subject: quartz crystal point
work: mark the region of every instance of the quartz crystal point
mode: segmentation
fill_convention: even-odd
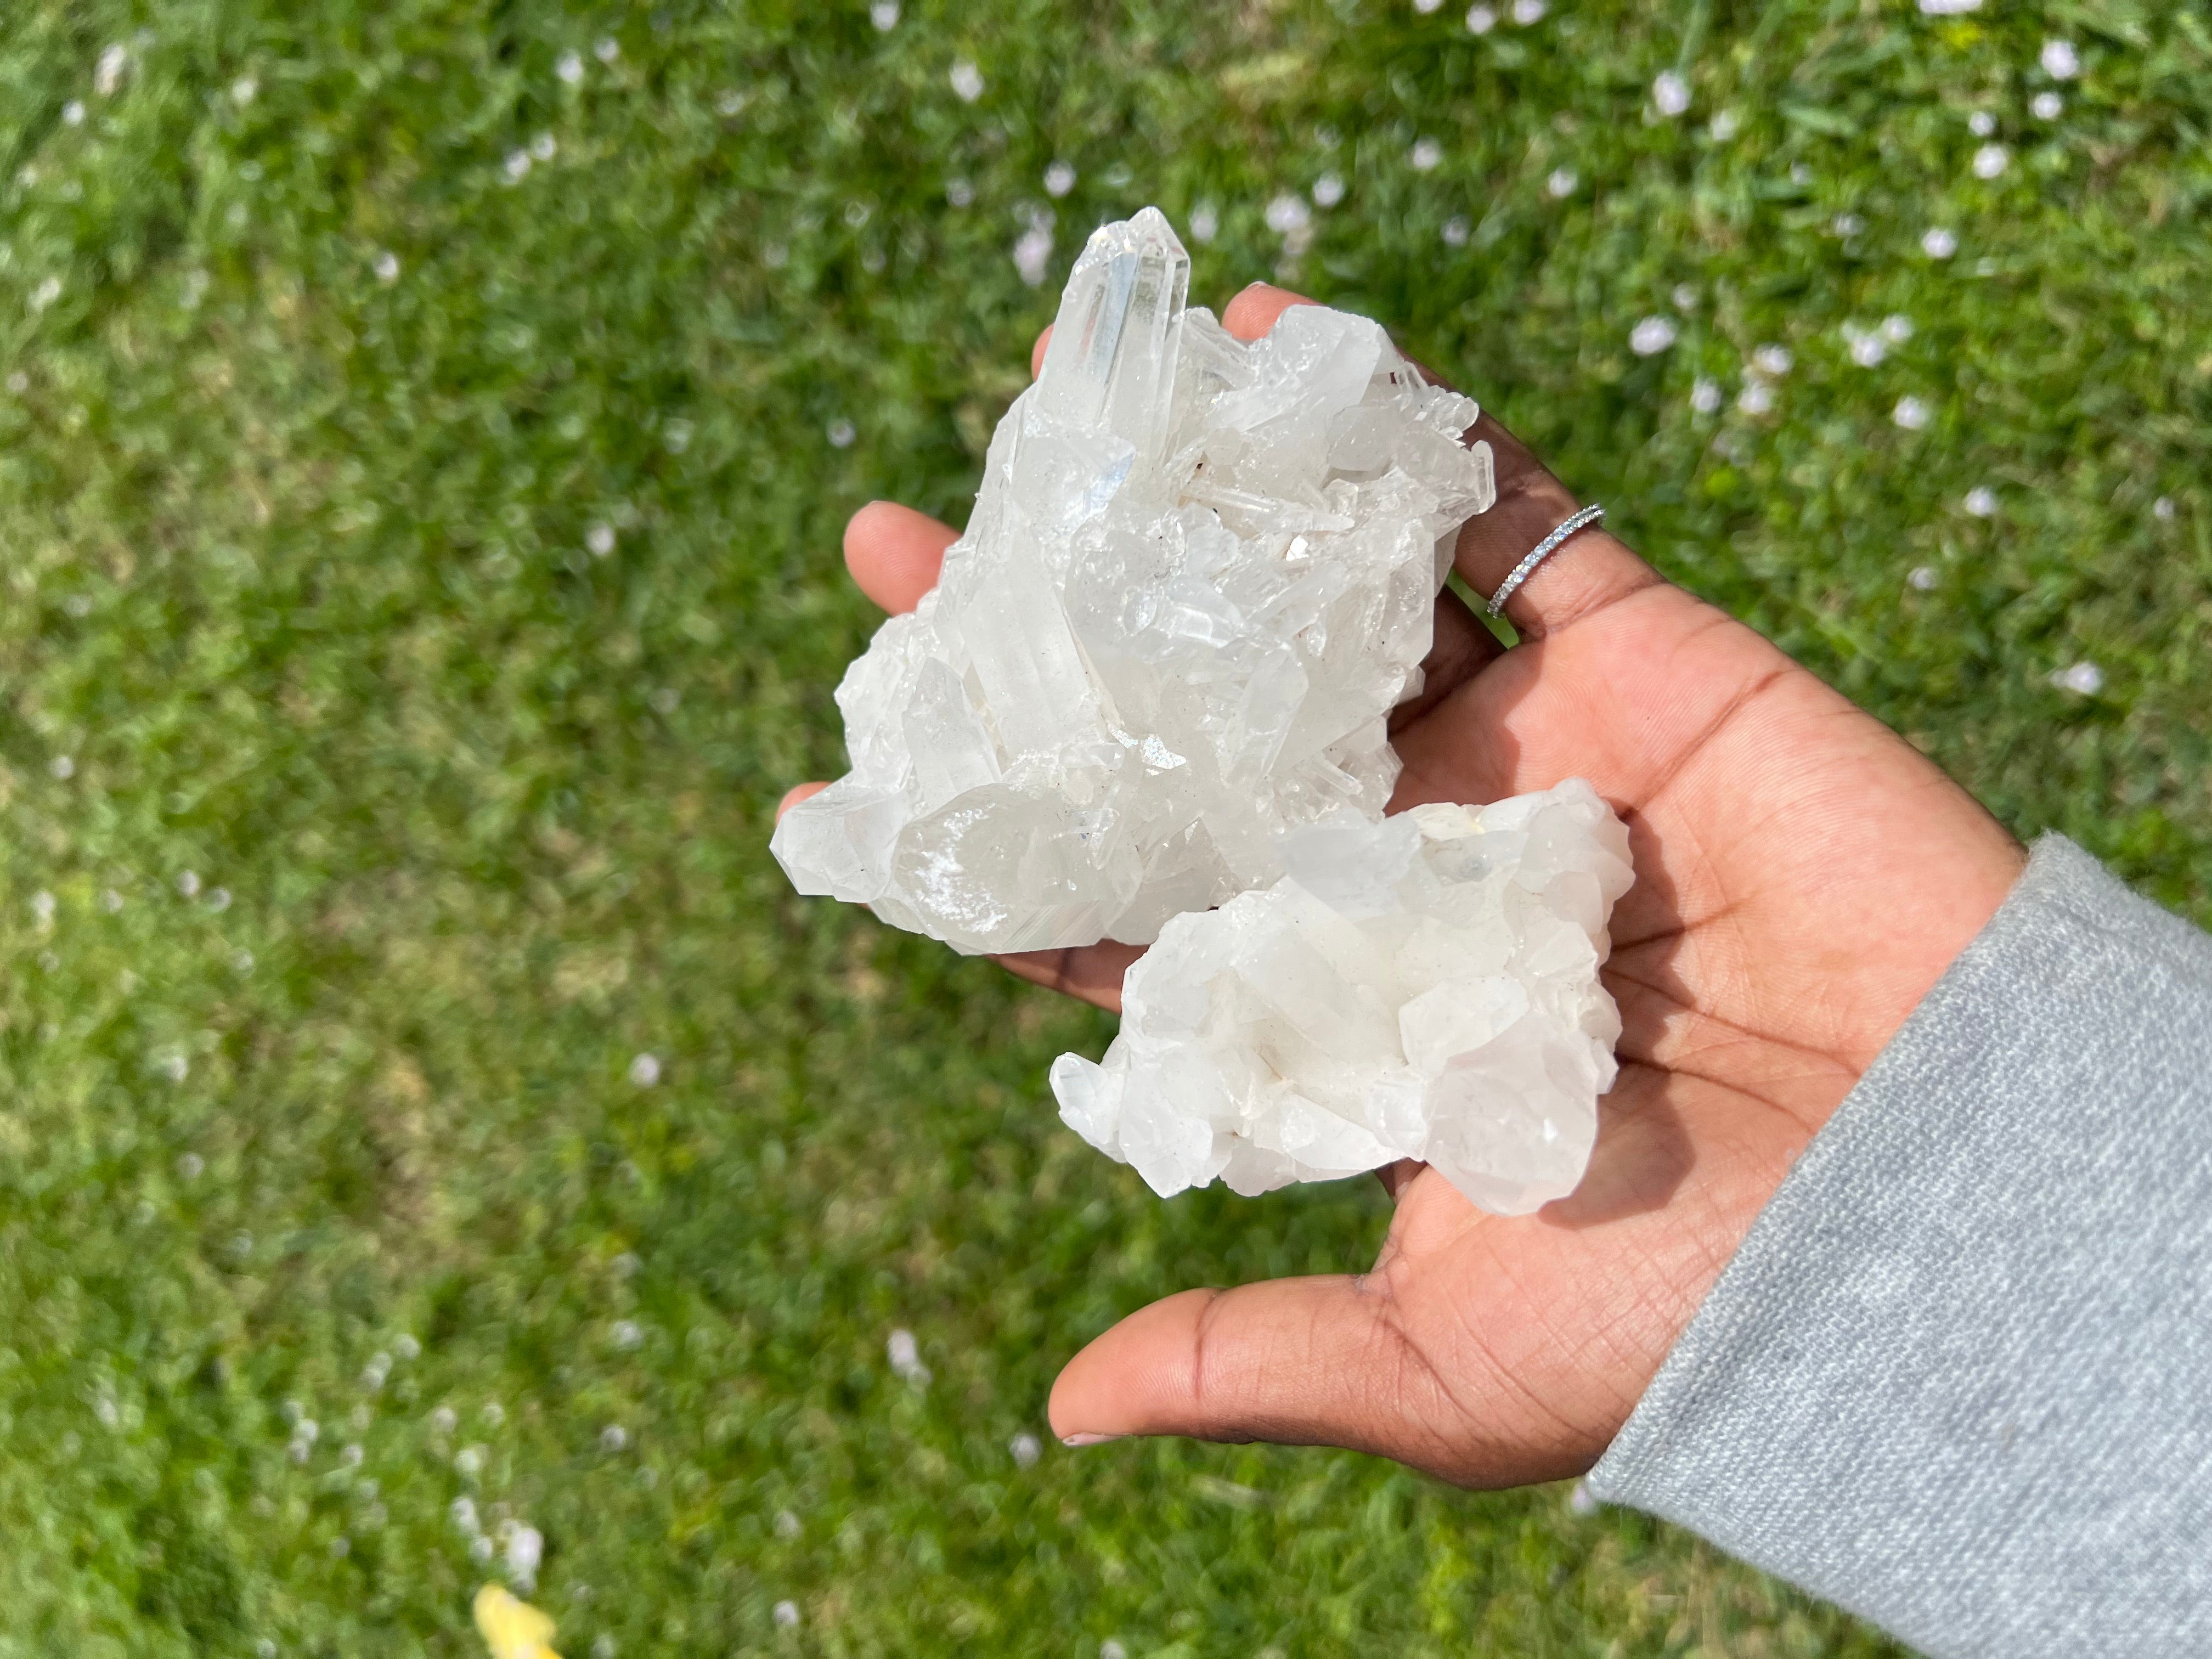
[[[1257,343],[1237,342],[1203,308],[1185,308],[1188,258],[1163,216],[1149,209],[1095,234],[1073,267],[1040,376],[998,426],[970,520],[916,611],[886,622],[838,688],[852,770],[782,817],[772,848],[799,890],[870,904],[883,919],[975,953],[1153,939],[1169,918],[1214,906],[1285,874],[1277,843],[1284,833],[1322,822],[1378,822],[1399,767],[1384,732],[1387,711],[1417,687],[1453,536],[1495,499],[1488,446],[1461,442],[1479,412],[1470,399],[1427,384],[1372,321],[1316,306],[1293,308]]]
[[[1522,1214],[1571,1191],[1581,1178],[1595,1135],[1597,1097],[1613,1085],[1620,1016],[1599,979],[1613,904],[1632,883],[1626,830],[1584,781],[1476,808],[1431,804],[1376,823],[1350,812],[1291,831],[1280,849],[1288,873],[1273,886],[1169,921],[1126,977],[1121,1030],[1100,1064],[1063,1054],[1051,1079],[1065,1121],[1098,1149],[1133,1166],[1163,1196],[1218,1178],[1248,1196],[1294,1182],[1338,1177],[1410,1158],[1429,1163],[1480,1207]]]

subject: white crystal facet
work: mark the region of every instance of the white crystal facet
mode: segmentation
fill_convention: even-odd
[[[1125,979],[1122,1028],[1101,1063],[1064,1054],[1051,1076],[1064,1120],[1097,1148],[1133,1166],[1163,1196],[1218,1178],[1248,1195],[1297,1181],[1335,1178],[1409,1158],[1429,1163],[1478,1206],[1504,1214],[1524,1213],[1573,1190],[1595,1138],[1597,1098],[1613,1083],[1620,1016],[1600,980],[1613,905],[1632,884],[1627,831],[1588,783],[1577,779],[1478,809],[1432,804],[1377,823],[1348,813],[1304,826],[1283,838],[1284,878],[1211,911],[1174,918]]]
[[[783,817],[772,848],[799,890],[870,904],[886,920],[976,953],[1152,939],[1170,918],[1277,881],[1281,835],[1343,813],[1377,820],[1399,770],[1383,726],[1390,707],[1416,690],[1452,536],[1495,498],[1489,446],[1461,442],[1480,412],[1471,400],[1426,383],[1372,321],[1316,306],[1292,308],[1256,343],[1233,339],[1204,308],[1185,308],[1188,258],[1163,216],[1149,209],[1093,234],[1070,276],[1040,377],[999,425],[970,521],[915,613],[887,621],[839,688],[852,771]]]

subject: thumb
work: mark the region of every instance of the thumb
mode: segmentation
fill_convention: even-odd
[[[1389,1291],[1376,1279],[1336,1275],[1268,1281],[1228,1290],[1193,1290],[1167,1297],[1126,1318],[1085,1347],[1062,1371],[1051,1394],[1048,1413],[1055,1433],[1075,1445],[1132,1435],[1182,1435],[1211,1440],[1338,1445],[1418,1460],[1419,1451],[1404,1443],[1408,1413],[1401,1389],[1411,1374],[1424,1370],[1391,1316]]]

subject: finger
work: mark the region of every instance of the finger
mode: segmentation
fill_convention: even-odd
[[[831,787],[826,782],[812,781],[796,786],[785,794],[776,807],[775,816],[778,822],[791,808]]]
[[[1240,340],[1255,341],[1267,335],[1282,313],[1293,307],[1317,303],[1301,295],[1261,283],[1255,283],[1237,295],[1222,311],[1221,322],[1225,331]]]
[[[1036,378],[1041,372],[1046,353],[1054,331],[1053,325],[1048,325],[1038,337],[1033,347],[1031,365],[1032,379]]]
[[[1413,1158],[1403,1158],[1373,1171],[1389,1196],[1395,1200],[1400,1197],[1405,1188],[1428,1166],[1420,1161]]]
[[[844,553],[850,574],[866,595],[892,615],[910,612],[938,580],[945,552],[959,533],[927,515],[894,502],[877,501],[862,507],[849,520],[844,536]]]
[[[1486,411],[1468,436],[1491,444],[1498,495],[1493,506],[1463,526],[1455,549],[1455,568],[1479,595],[1492,596],[1525,556],[1582,503],[1509,429]],[[1524,638],[1542,638],[1662,580],[1648,564],[1613,536],[1596,527],[1579,532],[1553,551],[1508,599],[1504,613]]]
[[[1089,1345],[1061,1371],[1050,1396],[1048,1415],[1056,1434],[1076,1443],[1133,1435],[1181,1435],[1210,1440],[1339,1445],[1409,1457],[1406,1389],[1425,1394],[1419,1368],[1383,1313],[1387,1293],[1351,1276],[1317,1276],[1176,1294],[1130,1316]]]
[[[1121,1012],[1123,979],[1128,969],[1144,952],[1144,948],[1107,939],[1091,945],[1001,955],[994,958],[1017,975],[1115,1012]]]

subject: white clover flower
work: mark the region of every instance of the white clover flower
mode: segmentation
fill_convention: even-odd
[[[1009,1452],[1018,1468],[1024,1469],[1033,1467],[1040,1459],[1042,1449],[1041,1442],[1036,1435],[1024,1431],[1015,1435],[1009,1443]]]
[[[962,59],[955,62],[950,71],[949,79],[951,88],[963,101],[972,104],[980,98],[985,88],[985,82],[976,64],[970,60]]]
[[[1998,507],[1998,500],[1994,490],[1987,486],[1976,486],[1968,491],[1962,503],[1965,511],[1972,516],[1987,519],[1994,516]]]
[[[1901,345],[1906,343],[1914,336],[1914,325],[1910,318],[1901,313],[1891,313],[1884,318],[1880,325],[1881,335],[1890,345]]]
[[[584,71],[582,58],[573,50],[563,52],[557,58],[555,68],[557,77],[565,83],[574,85],[580,82]]]
[[[1794,363],[1794,356],[1788,348],[1778,344],[1769,343],[1757,347],[1753,355],[1752,366],[1758,374],[1772,378],[1778,378],[1788,374]]]
[[[258,93],[258,80],[250,74],[235,79],[229,88],[229,94],[234,104],[241,106],[252,102]]]
[[[841,417],[831,422],[827,429],[826,435],[833,447],[842,449],[850,447],[857,435],[855,425],[850,420]],[[636,1077],[637,1067],[634,1062],[632,1071],[633,1079]]]
[[[1286,237],[1310,227],[1311,216],[1305,202],[1295,194],[1281,193],[1271,199],[1265,211],[1265,221],[1270,229]]]
[[[1564,198],[1572,194],[1579,183],[1577,173],[1570,167],[1562,167],[1553,170],[1546,179],[1546,191],[1554,198]]]
[[[550,132],[542,132],[532,139],[529,146],[530,153],[534,160],[540,162],[550,161],[557,152],[557,141]]]
[[[1879,330],[1868,330],[1853,322],[1845,324],[1842,331],[1849,346],[1850,355],[1854,363],[1863,368],[1877,367],[1887,356],[1888,346]]]
[[[629,1080],[635,1086],[648,1087],[654,1085],[660,1080],[662,1073],[661,1063],[657,1056],[647,1051],[635,1055],[628,1069]]]
[[[1763,416],[1772,410],[1775,397],[1771,386],[1759,379],[1747,380],[1738,396],[1737,405],[1743,413],[1755,416]]]
[[[1984,0],[1918,0],[1919,9],[1923,15],[1936,16],[1947,16],[1967,14],[1979,9]]]
[[[1867,223],[1863,216],[1854,212],[1846,211],[1837,214],[1832,220],[1830,228],[1832,234],[1839,239],[1848,239],[1863,232]]]
[[[887,33],[896,27],[901,17],[901,7],[897,0],[874,0],[870,8],[871,21],[878,32]]]
[[[1931,227],[1922,234],[1921,243],[1923,252],[1929,258],[1941,260],[1951,258],[1957,251],[1959,244],[1955,233],[1944,227]]]
[[[1425,15],[1432,15],[1442,8],[1443,0],[1413,0],[1413,9],[1417,14]]]
[[[1715,143],[1726,143],[1732,139],[1740,130],[1741,118],[1734,110],[1723,110],[1715,115],[1708,128],[1709,136]]]
[[[1194,207],[1188,218],[1187,228],[1193,240],[1202,245],[1210,243],[1218,233],[1218,211],[1212,204],[1201,203]]]
[[[595,42],[592,49],[594,56],[604,64],[613,64],[622,54],[619,42],[611,37],[603,37]]]
[[[1511,10],[1512,20],[1517,26],[1530,27],[1541,21],[1547,14],[1548,7],[1546,0],[1514,0]]]
[[[1977,149],[1972,160],[1972,167],[1976,177],[1986,180],[1993,179],[2003,173],[2009,165],[2010,156],[2006,146],[1996,143],[1988,143]]]
[[[1933,567],[1923,565],[1916,568],[1910,572],[1907,578],[1908,585],[1917,592],[1931,592],[1938,584],[1939,574]]]
[[[1423,137],[1417,140],[1411,149],[1408,160],[1414,170],[1425,172],[1434,169],[1443,160],[1442,145],[1431,137]]]
[[[1690,405],[1695,412],[1701,415],[1711,415],[1718,410],[1723,400],[1720,386],[1714,380],[1701,376],[1694,383],[1690,397]]]
[[[2104,672],[2095,662],[2085,659],[2053,672],[2049,678],[2054,687],[2087,696],[2094,696],[2103,689],[2106,679]]]
[[[2045,40],[2041,49],[2039,61],[2044,71],[2057,80],[2069,80],[2079,75],[2081,67],[2078,53],[2074,43],[2063,38]]]
[[[1676,71],[1670,70],[1662,72],[1654,80],[1651,91],[1653,106],[1660,115],[1669,118],[1678,117],[1686,112],[1691,103],[1691,91],[1686,78]]]
[[[787,1541],[797,1539],[802,1532],[802,1524],[796,1514],[787,1509],[778,1512],[774,1520],[773,1527],[776,1538]]]
[[[1489,5],[1479,3],[1471,7],[1466,15],[1465,25],[1470,33],[1479,36],[1486,34],[1494,28],[1498,20],[1497,12]]]
[[[1033,222],[1017,240],[1012,250],[1012,258],[1022,281],[1030,287],[1039,287],[1044,281],[1053,251],[1053,234],[1049,227],[1040,222]]]
[[[2055,121],[2064,111],[2064,99],[2056,91],[2045,90],[2037,94],[2031,101],[2031,112],[2037,118],[2046,121]]]
[[[1971,113],[1968,118],[1969,131],[1975,136],[1986,137],[1995,131],[1996,125],[1995,117],[1985,110],[1977,110]]]
[[[62,118],[65,125],[73,126],[82,125],[86,116],[86,108],[82,101],[72,100],[65,103],[62,111]]]
[[[1340,175],[1332,173],[1322,174],[1315,183],[1310,194],[1316,204],[1325,209],[1334,207],[1343,200],[1346,193],[1345,181]]]
[[[129,49],[120,42],[105,47],[95,65],[94,88],[96,94],[103,98],[111,96],[118,90],[129,62]]]
[[[520,182],[530,171],[532,164],[531,156],[526,149],[518,149],[509,153],[504,161],[502,170],[509,183]]]
[[[1677,339],[1677,328],[1674,320],[1660,314],[1644,317],[1634,325],[1630,336],[1631,349],[1638,356],[1650,356],[1668,349]]]
[[[1442,238],[1447,246],[1456,248],[1465,246],[1471,235],[1471,223],[1464,216],[1455,216],[1446,221],[1441,228]]]
[[[1908,394],[1899,400],[1892,412],[1893,422],[1901,428],[1916,431],[1924,428],[1929,422],[1931,413],[1927,404],[1919,398]]]
[[[796,1603],[789,1600],[781,1600],[775,1604],[771,1613],[777,1628],[788,1629],[796,1627],[800,1623],[800,1612]]]
[[[396,282],[401,273],[401,265],[397,255],[389,250],[379,250],[371,259],[371,270],[380,283],[388,285]]]
[[[2176,501],[2170,496],[2161,495],[2154,502],[2153,510],[2154,517],[2160,520],[2172,520],[2176,516],[2178,510]]]
[[[1056,160],[1048,165],[1043,178],[1044,187],[1048,195],[1054,198],[1064,198],[1071,191],[1077,181],[1076,169],[1066,161]]]

